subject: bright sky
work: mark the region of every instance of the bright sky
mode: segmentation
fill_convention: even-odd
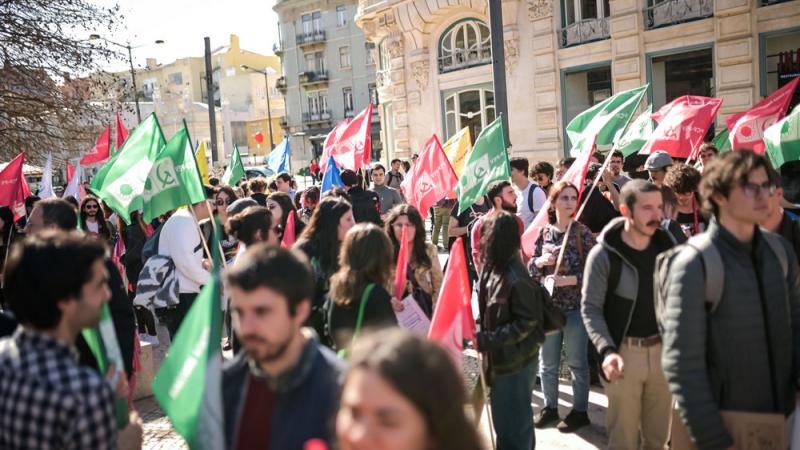
[[[203,56],[204,48],[203,37],[210,36],[212,49],[229,44],[229,34],[238,34],[241,48],[263,54],[271,54],[273,45],[278,39],[278,19],[272,8],[276,0],[123,0],[93,0],[98,6],[108,7],[119,3],[124,19],[123,24],[113,36],[99,34],[122,45],[130,41],[133,46],[144,45],[133,49],[134,67],[143,67],[147,57],[155,57],[159,63],[168,63],[180,58],[192,56]],[[111,71],[128,70],[127,54],[124,59],[113,63],[104,69]],[[159,39],[165,42],[159,45],[153,43]]]

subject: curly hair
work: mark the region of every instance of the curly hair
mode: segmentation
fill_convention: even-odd
[[[674,164],[667,169],[663,184],[669,187],[675,192],[681,194],[686,194],[696,192],[699,186],[702,176],[698,170],[688,165],[682,164]]]

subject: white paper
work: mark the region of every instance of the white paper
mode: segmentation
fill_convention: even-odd
[[[423,335],[427,335],[431,322],[411,295],[407,295],[401,302],[404,307],[402,311],[394,311],[400,327],[419,333]]]
[[[552,277],[548,277],[544,279],[543,285],[550,295],[551,295],[552,297],[555,286],[555,280],[554,276]]]

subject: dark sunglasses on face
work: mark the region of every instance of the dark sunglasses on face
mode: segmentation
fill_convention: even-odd
[[[88,204],[84,206],[84,209],[99,209],[99,206],[94,204]]]
[[[218,198],[217,200],[216,198],[215,204],[218,206],[229,205],[232,203],[230,199],[226,199]]]

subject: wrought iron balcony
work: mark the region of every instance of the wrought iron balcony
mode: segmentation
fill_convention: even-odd
[[[303,123],[306,125],[318,124],[323,123],[330,123],[332,119],[331,110],[323,110],[317,111],[307,112],[303,113]]]
[[[644,9],[644,20],[646,29],[648,30],[702,19],[712,17],[714,12],[714,5],[713,0],[664,0]]]
[[[287,89],[287,85],[286,80],[284,76],[280,76],[276,81],[275,84],[275,88],[285,94]]]
[[[327,71],[323,71],[315,72],[307,71],[299,73],[299,81],[301,85],[308,86],[322,84],[326,84],[328,81],[328,76]]]
[[[564,28],[558,30],[561,48],[564,48],[596,41],[607,39],[610,37],[609,31],[609,27],[607,18],[591,18],[576,22],[571,24]]]
[[[439,73],[445,73],[460,70],[491,63],[491,49],[488,47],[478,50],[455,50],[447,54],[442,55],[438,57]]]
[[[324,30],[316,30],[306,33],[298,34],[296,37],[296,42],[298,46],[302,47],[315,45],[324,43],[326,39],[326,34]]]

